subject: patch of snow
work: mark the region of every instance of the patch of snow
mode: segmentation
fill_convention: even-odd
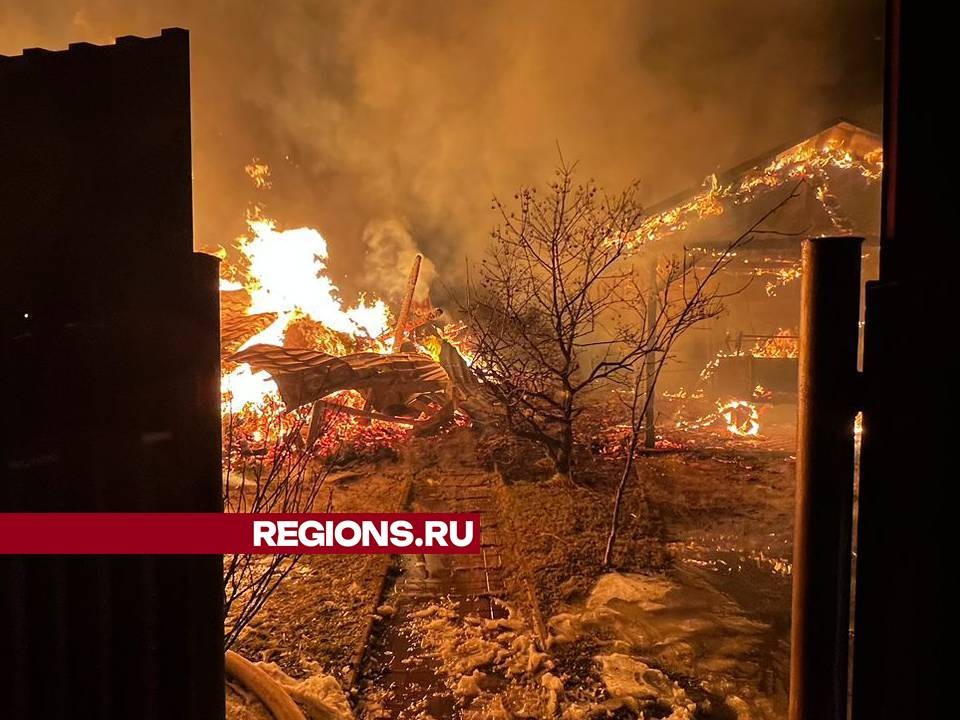
[[[684,720],[691,716],[696,707],[681,687],[662,672],[631,656],[616,653],[596,657],[601,667],[601,678],[612,700],[650,700],[671,707],[674,712],[670,717],[676,720]]]
[[[584,603],[548,619],[549,647],[580,641],[600,642],[604,650],[595,657],[608,697],[602,707],[611,712],[621,708],[640,713],[651,704],[671,708],[673,720],[691,718],[697,702],[673,678],[696,678],[704,695],[722,698],[738,717],[755,719],[775,717],[770,700],[758,690],[763,672],[759,651],[768,626],[747,618],[734,602],[711,587],[685,577],[611,573],[600,577]],[[571,709],[589,718],[597,707],[580,707]]]
[[[475,669],[471,674],[462,676],[455,686],[453,691],[456,696],[462,698],[475,697],[481,694],[482,690],[480,683],[487,678],[483,672]]]
[[[677,585],[664,577],[633,574],[609,573],[600,577],[587,599],[587,608],[594,609],[608,606],[613,599],[633,604],[645,611],[663,610],[666,605],[666,597]]]
[[[507,612],[507,617],[491,619],[472,613],[464,613],[457,602],[449,600],[412,612],[407,616],[416,619],[415,634],[420,646],[431,656],[440,662],[439,672],[445,677],[444,682],[461,703],[461,720],[486,720],[554,717],[559,709],[563,686],[562,680],[551,673],[555,666],[548,655],[540,650],[528,623],[509,604],[500,603]]]

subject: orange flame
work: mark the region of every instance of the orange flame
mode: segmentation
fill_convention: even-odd
[[[746,400],[733,400],[720,407],[719,415],[726,424],[726,429],[736,436],[746,437],[758,435],[760,430],[759,415],[756,405]]]
[[[844,219],[837,214],[827,175],[829,169],[855,171],[869,183],[878,182],[882,173],[882,149],[878,148],[860,155],[851,151],[842,139],[834,138],[823,140],[812,138],[781,153],[766,165],[756,167],[729,184],[721,184],[715,175],[708,176],[701,192],[683,203],[646,218],[636,231],[630,245],[636,248],[646,243],[688,229],[690,221],[723,214],[726,207],[738,205],[748,201],[760,193],[781,187],[790,182],[806,179],[814,184],[816,195],[836,230],[846,230]]]
[[[389,311],[383,301],[377,300],[369,304],[363,298],[354,306],[344,309],[338,289],[326,274],[328,252],[326,241],[316,229],[307,227],[279,230],[274,220],[258,216],[248,219],[249,236],[239,238],[239,249],[246,259],[247,269],[242,285],[252,298],[247,314],[274,313],[277,320],[245,342],[241,349],[256,344],[282,345],[291,322],[304,318],[320,324],[327,329],[350,338],[363,338],[381,352],[389,349],[376,339],[384,334],[390,325]],[[262,404],[265,398],[276,394],[276,385],[265,372],[253,373],[245,363],[222,377],[221,389],[230,407],[239,408],[249,403]]]

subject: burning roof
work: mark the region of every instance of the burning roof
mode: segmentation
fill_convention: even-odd
[[[701,188],[681,193],[651,207],[637,234],[639,243],[669,239],[690,246],[708,247],[724,241],[731,230],[748,226],[747,218],[754,218],[778,202],[798,184],[802,183],[802,197],[779,213],[775,224],[781,235],[761,238],[751,244],[751,249],[796,246],[798,236],[857,233],[868,237],[877,235],[879,212],[879,181],[882,170],[882,143],[878,135],[845,121],[839,121],[798,143],[778,148],[721,173],[708,176]]]

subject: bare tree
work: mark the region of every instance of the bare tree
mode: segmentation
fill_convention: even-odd
[[[466,297],[459,304],[476,342],[474,369],[497,399],[508,427],[518,435],[537,441],[551,459],[558,475],[569,480],[572,468],[575,423],[588,393],[609,382],[622,382],[652,353],[662,364],[676,338],[693,325],[721,311],[719,290],[708,287],[713,276],[701,277],[685,254],[658,260],[645,251],[645,239],[639,232],[643,215],[636,181],[615,196],[604,193],[592,182],[574,184],[575,165],[568,165],[561,157],[556,176],[543,197],[532,187],[515,194],[516,207],[512,210],[495,198],[493,206],[502,218],[493,231],[491,248],[476,272],[477,278],[468,278]],[[657,289],[650,289],[650,263],[656,263]]]
[[[258,433],[265,439],[259,447],[251,448],[238,430],[235,415],[230,413],[225,432],[223,495],[225,512],[246,513],[311,513],[326,478],[330,462],[320,463],[303,443],[303,435],[310,419],[307,411],[293,411],[286,413],[265,412],[259,419]],[[224,650],[229,649],[298,562],[300,555],[269,555],[238,554],[225,556],[223,584],[224,600]],[[321,413],[310,426],[310,438],[323,437],[332,427],[339,414],[335,409],[317,409],[314,413]]]

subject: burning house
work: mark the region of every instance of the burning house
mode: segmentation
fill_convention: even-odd
[[[740,246],[724,270],[725,310],[722,316],[693,330],[676,346],[677,361],[664,376],[662,392],[680,408],[679,425],[688,427],[702,424],[702,418],[692,419],[687,411],[699,401],[721,403],[710,419],[721,419],[734,434],[755,434],[758,428],[758,408],[796,404],[801,240],[806,237],[855,234],[863,237],[863,281],[877,277],[879,265],[879,215],[882,150],[879,135],[841,120],[798,143],[776,149],[722,173],[709,176],[702,188],[681,194],[650,207],[642,229],[645,239],[669,243],[694,258],[709,258],[723,251],[729,242],[787,197],[794,194],[766,220],[750,241]],[[781,415],[790,418],[791,409]]]

